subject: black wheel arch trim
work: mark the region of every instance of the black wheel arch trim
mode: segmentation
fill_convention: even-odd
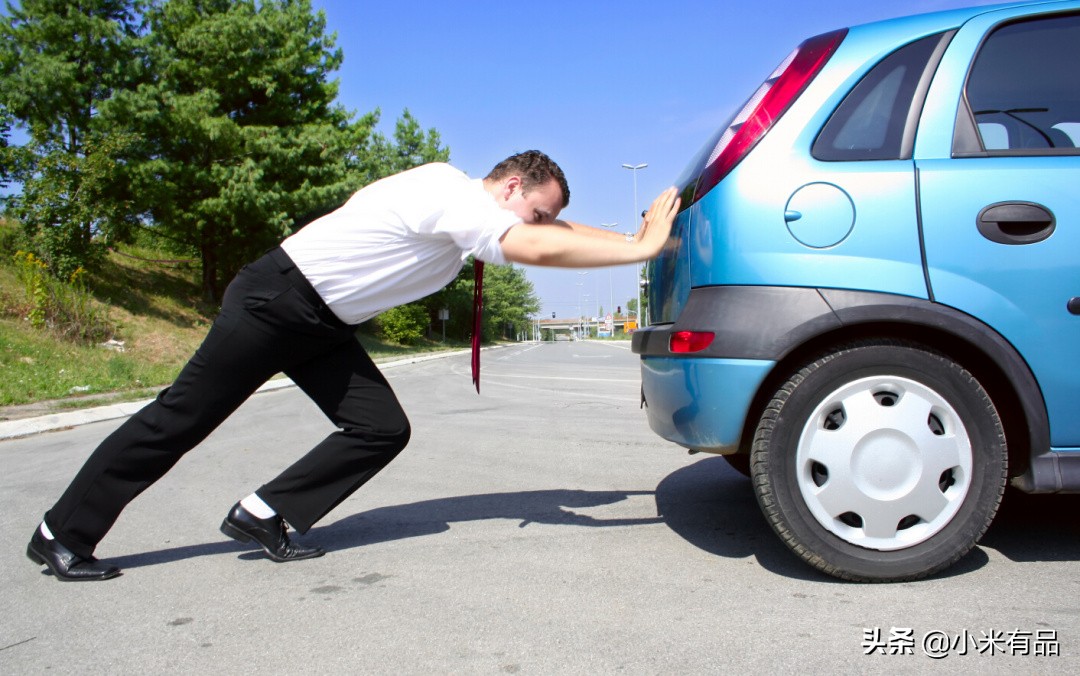
[[[798,287],[735,286],[694,287],[676,322],[639,329],[632,337],[632,351],[642,357],[717,358],[780,361],[804,345],[833,332],[881,323],[931,328],[980,351],[997,366],[1011,388],[1025,424],[1028,467],[1011,481],[1013,486],[1030,493],[1080,492],[1080,454],[1058,453],[1050,450],[1049,420],[1042,393],[1027,363],[1009,342],[984,323],[958,310],[924,299],[884,293]],[[672,354],[668,348],[670,335],[676,331],[711,331],[717,336],[707,349],[691,354]]]

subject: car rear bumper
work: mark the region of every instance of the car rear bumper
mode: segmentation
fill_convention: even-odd
[[[717,453],[730,453],[736,450],[740,441],[747,412],[754,394],[775,363],[767,360],[721,359],[714,358],[694,359],[666,357],[644,357],[641,363],[643,400],[650,426],[661,437],[691,449]]]
[[[639,330],[633,334],[633,351],[641,356],[643,402],[651,429],[663,438],[691,449],[724,454],[734,452],[739,446],[747,413],[758,389],[780,357],[806,337],[836,327],[839,323],[830,306],[816,289],[787,287],[713,286],[692,289],[685,307],[674,324],[658,325]],[[670,334],[683,330],[713,332],[716,338],[705,350],[691,354],[672,354],[669,349]]]
[[[801,287],[735,286],[709,286],[692,289],[686,304],[674,324],[658,325],[636,331],[633,336],[632,350],[644,358],[673,355],[668,349],[670,332],[679,331],[709,331],[715,334],[714,342],[703,351],[684,357],[690,359],[715,357],[725,359],[776,360],[793,346],[800,344],[810,337],[840,327],[840,321],[818,289]]]

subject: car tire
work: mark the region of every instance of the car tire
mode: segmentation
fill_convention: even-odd
[[[971,549],[988,528],[1000,503],[1006,481],[1007,453],[1002,425],[993,402],[977,380],[952,359],[914,343],[880,340],[838,346],[797,370],[781,385],[759,419],[750,456],[754,492],[769,523],[786,544],[807,563],[828,574],[852,581],[901,581],[923,578],[952,565]]]

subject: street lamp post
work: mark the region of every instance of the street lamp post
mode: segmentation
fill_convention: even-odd
[[[623,163],[622,167],[632,171],[633,179],[634,201],[634,217],[631,223],[637,223],[641,217],[638,207],[636,174],[638,170],[648,167],[647,163],[642,163],[634,165]],[[639,264],[636,268],[635,298],[637,298],[637,315],[639,327],[644,326],[644,315],[642,311],[641,280],[641,268]]]
[[[579,331],[582,327],[582,287],[584,283],[583,277],[590,273],[587,271],[582,272],[578,272],[579,280],[577,284],[578,288],[578,325]]]
[[[615,315],[614,308],[613,295],[612,272],[611,267],[608,267],[609,277],[609,307],[608,312],[612,314],[612,324],[610,332],[613,339],[615,333],[614,328]],[[615,228],[618,224],[618,222],[613,222],[611,223],[601,223],[600,225],[606,228]]]

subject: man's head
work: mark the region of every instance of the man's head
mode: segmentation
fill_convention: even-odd
[[[539,151],[531,150],[514,155],[497,164],[484,180],[485,185],[502,207],[513,211],[526,223],[552,223],[569,201],[569,190],[565,176],[560,167],[545,154]]]

